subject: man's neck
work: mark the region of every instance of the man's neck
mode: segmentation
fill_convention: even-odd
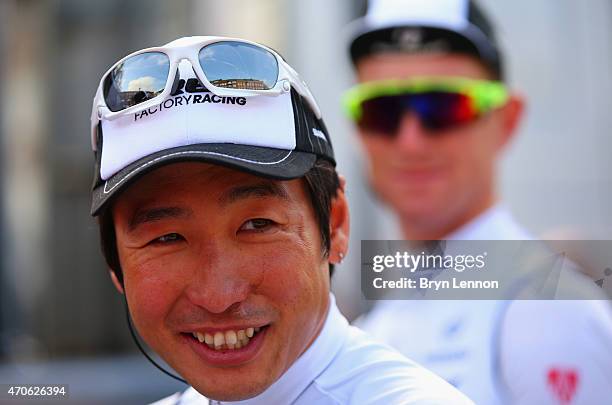
[[[444,239],[448,236],[472,221],[476,218],[495,205],[497,198],[492,194],[488,197],[483,199],[477,204],[471,204],[469,208],[465,210],[446,221],[442,222],[430,221],[432,222],[413,221],[406,218],[400,218],[403,236],[406,240],[440,240]]]

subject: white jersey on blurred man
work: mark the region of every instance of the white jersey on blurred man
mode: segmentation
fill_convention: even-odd
[[[531,238],[497,199],[495,191],[495,168],[498,157],[513,136],[521,118],[523,100],[503,85],[502,59],[490,22],[471,0],[372,0],[365,16],[353,22],[350,52],[359,83],[352,91],[353,112],[370,167],[370,182],[377,195],[396,212],[405,238],[415,240],[455,239],[462,240],[526,240]],[[609,402],[612,392],[612,318],[608,301],[380,301],[358,324],[373,335],[386,341],[414,360],[437,372],[479,404],[600,404]]]

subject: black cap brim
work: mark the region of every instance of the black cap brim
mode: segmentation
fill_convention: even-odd
[[[92,197],[91,215],[95,216],[132,183],[154,169],[173,163],[193,161],[216,164],[239,170],[258,176],[279,180],[288,180],[301,177],[305,174],[314,166],[316,159],[316,154],[301,151],[277,149],[262,147],[232,144],[196,144],[169,149],[147,156],[132,163],[114,175],[106,181],[102,181],[93,188]]]

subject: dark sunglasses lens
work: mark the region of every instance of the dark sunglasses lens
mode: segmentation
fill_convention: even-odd
[[[402,115],[405,109],[404,105],[406,96],[384,96],[364,101],[361,106],[362,114],[357,123],[361,129],[369,133],[389,136],[393,136],[396,132]]]
[[[477,112],[473,107],[470,98],[464,94],[444,92],[430,92],[411,96],[410,103],[410,107],[419,117],[422,123],[427,129],[434,130],[440,130],[449,129],[472,121],[478,116]]]
[[[104,96],[106,104],[111,111],[120,111],[129,107],[143,102],[153,98],[160,94],[165,88],[168,77],[170,65],[169,57],[165,54],[160,52],[149,52],[136,55],[127,59],[116,66],[107,76],[104,83]]]
[[[256,90],[267,90],[273,88],[277,81],[279,70],[277,59],[272,53],[258,46],[235,41],[226,41],[210,44],[201,49],[199,53],[199,61],[204,73],[211,84],[217,87]]]

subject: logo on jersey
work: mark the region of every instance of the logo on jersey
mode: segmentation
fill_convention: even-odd
[[[579,373],[574,369],[565,369],[557,367],[549,369],[547,377],[548,384],[554,395],[559,401],[560,404],[570,404],[576,393],[579,382]]]

